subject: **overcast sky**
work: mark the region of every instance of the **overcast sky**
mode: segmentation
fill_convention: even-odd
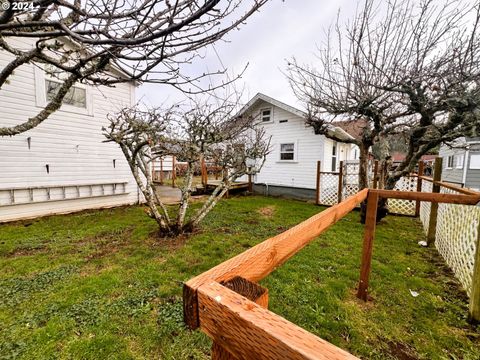
[[[197,61],[194,65],[195,73],[200,74],[207,71],[214,71],[226,67],[230,73],[239,73],[248,64],[248,68],[238,84],[240,88],[244,86],[244,95],[242,100],[246,102],[258,92],[260,92],[293,106],[302,107],[295,97],[285,77],[282,73],[286,67],[286,60],[294,56],[301,62],[314,63],[314,55],[317,44],[321,44],[324,39],[324,32],[335,19],[339,8],[344,19],[353,15],[355,8],[355,2],[344,0],[331,1],[323,0],[271,0],[258,13],[254,14],[242,28],[227,35],[228,42],[220,42],[215,45],[216,53],[212,47],[205,50],[205,58]],[[171,87],[163,85],[148,84],[140,87],[137,92],[137,99],[151,106],[176,102],[182,99],[182,95]]]

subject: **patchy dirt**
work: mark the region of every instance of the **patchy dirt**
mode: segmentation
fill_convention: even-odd
[[[194,235],[200,234],[204,231],[200,228],[193,229],[193,231],[174,236],[167,236],[158,232],[157,229],[149,234],[148,245],[152,247],[161,247],[166,248],[169,250],[176,250],[184,246],[190,237]],[[219,231],[223,231],[220,228]]]
[[[445,298],[459,299],[466,304],[470,301],[467,294],[460,283],[455,277],[455,275],[451,268],[449,268],[444,259],[438,254],[431,252],[426,252],[422,255],[430,263],[434,264],[435,268],[431,271],[427,273],[428,277],[435,279],[435,281],[442,284],[445,290]]]
[[[258,213],[266,218],[271,218],[274,214],[276,209],[275,206],[271,205],[269,206],[263,207],[257,210]]]
[[[81,251],[85,248],[91,247],[93,251],[90,251],[85,257],[86,260],[97,259],[117,252],[122,248],[127,246],[131,235],[134,229],[129,227],[127,228],[112,232],[102,232],[92,237],[88,237],[74,244],[76,250]]]
[[[349,295],[348,300],[345,300],[349,303],[354,304],[363,310],[367,310],[373,308],[375,305],[375,299],[371,295],[367,294],[367,302],[364,301],[358,298],[357,297],[357,288],[353,289],[349,289]]]
[[[16,248],[7,254],[7,257],[15,257],[30,256],[42,253],[46,253],[48,250],[47,246],[40,244],[41,245],[33,246],[28,246]]]
[[[389,341],[387,342],[388,348],[388,352],[392,355],[397,359],[402,360],[418,360],[419,358],[415,350],[411,347],[403,343],[397,342]]]

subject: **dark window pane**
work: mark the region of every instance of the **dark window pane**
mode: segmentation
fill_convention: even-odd
[[[336,171],[336,157],[332,157],[331,171],[333,172]]]
[[[294,160],[294,153],[292,152],[288,153],[281,153],[281,160]]]

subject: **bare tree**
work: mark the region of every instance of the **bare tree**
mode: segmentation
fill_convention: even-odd
[[[396,170],[388,172],[385,187],[392,189],[399,178],[411,172],[421,156],[442,143],[478,131],[480,102],[480,72],[479,5],[453,0],[439,1],[427,0],[419,2],[404,0],[395,0],[384,3],[371,0],[366,0],[361,5],[354,19],[344,27],[340,23],[340,17],[327,34],[327,42],[318,50],[318,63],[314,66],[302,65],[295,59],[289,62],[288,75],[291,85],[298,98],[304,101],[308,110],[308,122],[316,131],[334,140],[357,144],[360,149],[360,189],[367,186],[367,166],[368,154],[372,145],[384,141],[388,137],[402,134],[406,137],[408,150],[406,158]],[[340,120],[358,120],[363,125],[360,137],[352,140],[332,131],[331,123]]]
[[[224,73],[225,69],[212,73],[189,77],[184,68],[200,55],[199,50],[222,39],[230,30],[237,29],[268,0],[209,0],[205,1],[191,0],[160,1],[156,0],[84,0],[44,0],[24,1],[0,0],[0,48],[12,55],[11,61],[0,71],[0,90],[11,77],[16,69],[24,64],[29,63],[44,67],[46,71],[59,77],[61,84],[46,106],[34,116],[15,126],[9,127],[0,127],[0,136],[12,136],[33,128],[41,123],[60,107],[69,90],[76,82],[109,86],[126,81],[151,82],[170,85],[189,93],[204,92],[199,80],[207,76]],[[31,41],[31,48],[25,48],[25,40]]]
[[[157,221],[161,234],[175,235],[180,233],[189,232],[196,228],[199,224],[231,187],[234,181],[253,170],[246,166],[247,159],[257,159],[257,171],[261,168],[269,151],[269,140],[264,137],[263,128],[257,127],[254,119],[246,117],[235,117],[236,103],[219,99],[215,102],[192,100],[187,108],[177,105],[163,111],[141,111],[135,108],[125,109],[121,112],[110,117],[111,125],[104,131],[108,141],[116,142],[121,148],[129,164],[130,168],[150,210],[149,215]],[[188,164],[181,187],[181,197],[176,216],[170,216],[168,210],[156,194],[152,176],[152,160],[158,157],[168,155],[175,156]],[[202,157],[213,160],[223,168],[222,179],[200,208],[187,218],[187,211],[191,202],[191,195],[193,188],[194,169]]]

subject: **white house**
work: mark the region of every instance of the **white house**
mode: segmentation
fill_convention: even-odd
[[[131,83],[122,83],[113,87],[76,85],[67,96],[61,108],[37,127],[24,133],[11,137],[0,137],[0,222],[29,218],[51,214],[71,212],[86,209],[108,207],[136,203],[139,199],[139,193],[126,161],[117,144],[103,142],[102,127],[108,124],[106,115],[135,103],[135,85]],[[42,69],[31,64],[26,64],[17,69],[13,75],[0,91],[0,126],[10,126],[22,123],[39,112],[48,100],[49,92],[56,87],[56,79],[48,77]],[[13,57],[9,54],[0,51],[0,68],[6,65]],[[27,40],[23,40],[26,50],[30,45]]]
[[[480,190],[480,137],[462,137],[457,139],[451,147],[443,145],[440,147],[439,156],[443,158],[442,180],[449,182],[458,184],[462,186],[476,190]]]
[[[242,109],[239,114],[248,114],[258,118],[259,126],[263,126],[266,136],[271,138],[272,151],[267,157],[264,165],[260,172],[254,176],[255,191],[272,195],[285,195],[300,198],[313,199],[315,194],[317,161],[321,161],[321,171],[328,171],[335,172],[339,170],[340,161],[351,160],[358,160],[359,156],[358,147],[352,144],[338,143],[323,136],[315,134],[313,128],[305,124],[305,118],[306,114],[302,111],[258,92]],[[343,129],[337,127],[336,131],[346,133]],[[352,137],[348,133],[344,135]]]

